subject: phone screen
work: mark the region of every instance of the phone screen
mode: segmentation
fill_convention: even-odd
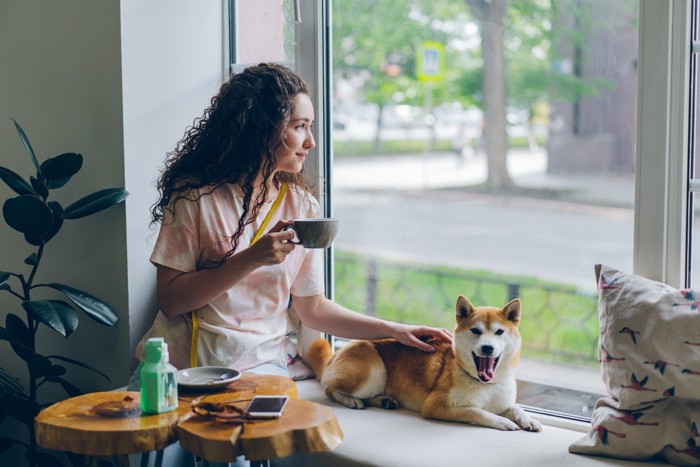
[[[259,417],[272,418],[281,416],[287,404],[289,397],[287,396],[255,396],[247,408],[249,415],[253,417]]]

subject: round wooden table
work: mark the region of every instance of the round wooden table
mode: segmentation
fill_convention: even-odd
[[[233,462],[240,454],[253,461],[279,458],[301,452],[318,452],[334,449],[342,440],[342,432],[331,409],[322,405],[298,399],[296,384],[287,377],[243,373],[242,377],[217,392],[200,393],[180,391],[178,410],[162,414],[143,414],[140,409],[140,392],[116,391],[91,393],[58,402],[40,412],[35,421],[35,431],[38,444],[45,448],[93,456],[107,457],[156,451],[162,456],[162,449],[179,440],[182,446],[190,452],[208,461],[217,462]],[[253,420],[241,425],[231,425],[206,419],[193,413],[190,406],[197,402],[229,402],[243,408],[254,395],[279,395],[289,395],[291,399],[282,417],[272,420]]]

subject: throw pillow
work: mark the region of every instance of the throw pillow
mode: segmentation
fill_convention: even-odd
[[[592,427],[587,435],[570,446],[569,452],[642,460],[659,456],[676,465],[700,465],[700,291],[676,289],[665,284],[632,274],[627,274],[605,265],[596,265],[596,277],[598,286],[600,335],[599,344],[601,374],[609,395],[597,401],[592,418]]]

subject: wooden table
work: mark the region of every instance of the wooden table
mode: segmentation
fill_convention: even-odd
[[[322,405],[298,399],[296,384],[287,377],[243,373],[242,377],[219,391],[204,393],[189,393],[180,391],[178,410],[168,413],[151,415],[142,413],[139,407],[140,392],[115,391],[86,394],[57,403],[45,409],[36,417],[35,428],[38,445],[46,448],[93,456],[110,457],[121,455],[157,451],[162,460],[162,449],[178,440],[186,450],[208,461],[219,462],[232,462],[240,454],[253,461],[279,458],[301,452],[319,452],[333,449],[342,441],[342,432],[331,409]],[[191,412],[191,403],[200,401],[215,402],[235,401],[241,408],[255,395],[286,394],[291,398],[283,416],[278,419],[248,422],[244,425],[230,425],[205,419]]]

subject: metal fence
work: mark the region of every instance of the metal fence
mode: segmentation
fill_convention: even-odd
[[[523,314],[520,327],[523,343],[523,356],[551,362],[593,366],[598,365],[598,324],[597,297],[595,293],[580,291],[576,287],[548,282],[526,277],[506,277],[489,273],[436,266],[430,266],[366,257],[338,251],[335,260],[334,298],[338,303],[370,315],[401,322],[426,324],[453,329],[455,322],[455,306],[458,295],[463,295],[475,306],[485,305],[502,306],[515,297],[522,300]]]

